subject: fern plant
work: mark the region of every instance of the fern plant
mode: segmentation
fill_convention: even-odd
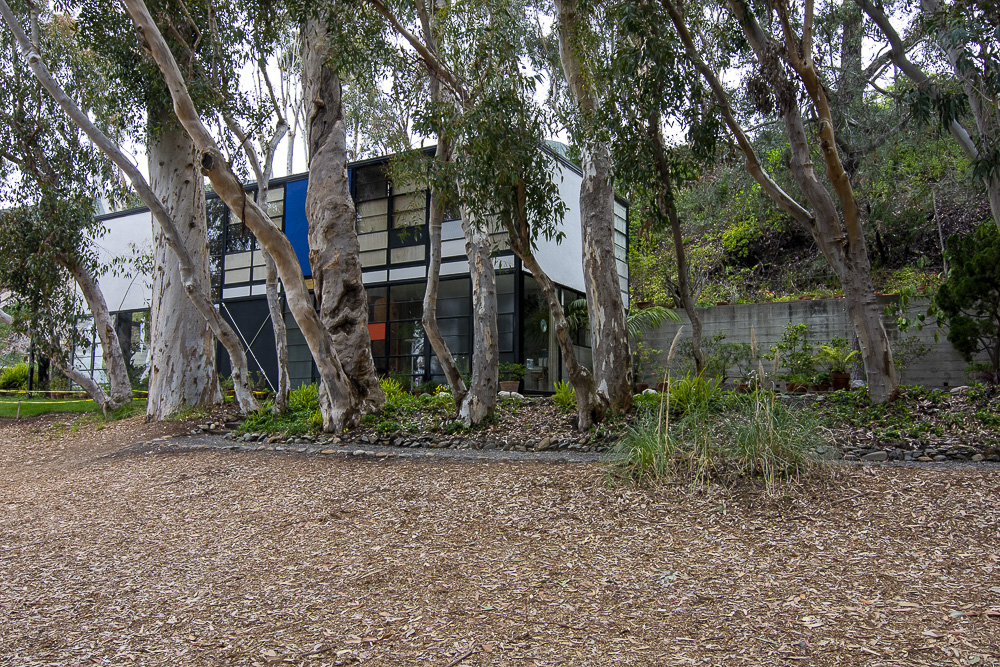
[[[575,390],[568,382],[560,381],[554,383],[555,389],[555,393],[553,397],[554,402],[565,412],[573,412],[576,408],[576,399]]]

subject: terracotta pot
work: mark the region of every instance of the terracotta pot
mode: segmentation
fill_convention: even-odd
[[[649,383],[641,382],[637,382],[635,385],[636,392],[641,393],[648,389],[649,389]]]
[[[746,394],[750,393],[750,383],[736,383],[735,388],[736,392],[740,394]]]
[[[790,394],[799,393],[806,393],[808,390],[808,384],[804,383],[786,381],[786,392]]]
[[[834,391],[841,390],[849,390],[850,388],[851,377],[850,373],[838,371],[835,371],[830,373],[832,388]]]
[[[830,390],[831,384],[826,382],[812,386],[812,390],[819,392],[826,392]]]
[[[636,308],[641,309],[645,309],[650,307],[654,304],[653,303],[652,301],[640,301],[636,302]]]
[[[502,391],[513,393],[517,392],[519,388],[520,382],[519,380],[515,381],[501,381],[499,382],[501,390]]]
[[[655,390],[662,393],[668,391],[669,387],[669,383],[665,382],[661,382],[656,384]]]

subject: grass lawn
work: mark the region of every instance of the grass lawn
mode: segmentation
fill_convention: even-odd
[[[76,398],[72,399],[58,399],[46,398],[18,399],[10,397],[2,397],[0,401],[0,418],[25,418],[53,412],[77,412],[81,413],[100,412],[99,408],[93,400]],[[145,399],[134,399],[133,410],[145,404]],[[20,403],[20,412],[17,411]]]

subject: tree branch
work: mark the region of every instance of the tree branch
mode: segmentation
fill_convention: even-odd
[[[811,213],[784,191],[765,170],[757,157],[753,146],[735,117],[727,93],[715,73],[699,55],[683,17],[673,0],[660,0],[668,13],[683,43],[688,57],[706,80],[712,90],[719,105],[724,119],[746,159],[745,168],[777,204],[797,221],[809,227],[815,223]]]

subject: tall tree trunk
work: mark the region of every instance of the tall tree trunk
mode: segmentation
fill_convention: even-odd
[[[221,316],[212,303],[206,287],[198,282],[200,273],[194,260],[182,241],[182,234],[160,199],[153,191],[140,171],[122,152],[90,119],[65,92],[52,76],[37,50],[27,38],[5,0],[0,0],[0,13],[17,40],[22,55],[38,80],[63,110],[87,135],[90,140],[115,163],[127,177],[144,203],[148,206],[166,241],[177,256],[179,273],[187,296],[229,353],[232,361],[232,373],[238,402],[244,414],[256,409],[257,405],[249,386],[245,351],[232,328]]]
[[[422,324],[428,339],[451,389],[456,408],[460,411],[468,391],[454,358],[440,330],[437,318],[437,306],[442,255],[442,228],[444,209],[442,198],[433,173],[431,179],[428,229],[429,245],[429,260],[427,282],[423,303]],[[430,13],[437,10],[437,2],[431,0],[429,12],[425,2],[417,2],[416,6],[426,44],[431,51],[436,54],[436,40]],[[439,130],[434,167],[437,168],[448,164],[453,160],[450,142]],[[430,74],[430,101],[436,105],[442,102],[441,83],[436,75]]]
[[[279,278],[275,262],[267,251],[263,249],[266,271],[266,281],[265,288],[269,312],[274,333],[278,371],[277,385],[275,392],[273,411],[279,414],[286,412],[288,408],[290,389],[288,362],[287,328],[285,324],[278,287]]]
[[[104,296],[89,270],[75,262],[59,260],[63,266],[70,272],[80,289],[94,319],[95,328],[102,347],[102,354],[109,385],[110,394],[107,398],[107,408],[115,409],[131,402],[133,395],[122,348]]]
[[[678,269],[678,281],[677,288],[682,306],[688,315],[692,328],[692,354],[695,360],[696,372],[700,375],[707,368],[702,348],[703,328],[700,316],[697,310],[690,279],[690,271],[683,242],[683,235],[674,197],[673,184],[662,134],[661,119],[658,113],[651,115],[649,126],[649,132],[653,145],[657,172],[660,179],[661,194],[658,198],[659,213],[669,220]]]
[[[222,401],[215,364],[214,338],[205,320],[186,296],[176,254],[169,248],[161,228],[157,227],[154,236],[154,253],[150,352],[151,358],[147,415],[149,419],[163,419],[184,409],[216,405]],[[197,284],[203,288],[209,285],[208,246],[204,186],[198,167],[198,153],[189,136],[178,126],[170,113],[150,109],[151,122],[159,126],[159,133],[148,144],[151,187],[174,220],[178,221],[183,243],[190,253],[197,273]]]
[[[175,59],[142,0],[124,0],[125,6],[159,68],[170,91],[177,117],[200,151],[200,166],[227,207],[247,226],[273,258],[285,290],[287,302],[317,366],[329,400],[320,403],[325,430],[339,433],[357,423],[359,399],[339,360],[332,339],[323,326],[315,309],[291,242],[271,221],[267,213],[254,202],[248,200],[243,184],[235,174],[197,111]],[[5,0],[0,0],[1,9]]]
[[[472,288],[474,350],[472,356],[472,372],[470,385],[459,409],[459,416],[469,425],[479,424],[492,413],[496,405],[499,385],[499,337],[497,319],[498,312],[495,269],[493,264],[491,242],[484,225],[468,207],[462,204],[461,209]],[[460,193],[460,200],[464,200]]]
[[[348,188],[346,134],[339,77],[330,65],[325,25],[316,19],[307,23],[304,41],[303,74],[304,95],[312,105],[306,124],[310,179],[306,201],[306,212],[309,224],[310,260],[315,292],[321,319],[329,332],[344,368],[367,411],[380,408],[385,399],[375,371],[368,328],[368,302],[362,279],[359,244],[356,232],[356,211]]]
[[[347,167],[346,126],[344,122],[340,79],[330,64],[325,24],[314,19],[307,22],[304,40],[303,73],[304,96],[311,104],[306,124],[310,175],[306,201],[306,215],[309,222],[310,263],[321,319],[332,338],[337,354],[361,401],[363,411],[378,410],[386,400],[379,383],[372,356],[368,322],[368,299],[362,280],[359,243],[356,231],[356,211],[348,188]]]
[[[893,399],[898,395],[898,378],[893,364],[890,345],[875,304],[864,236],[850,180],[837,153],[834,127],[829,104],[814,67],[811,50],[811,13],[805,21],[803,37],[798,39],[792,31],[785,4],[777,14],[787,43],[793,44],[795,49],[781,50],[762,29],[746,5],[737,0],[729,0],[729,7],[755,52],[763,73],[775,91],[791,148],[790,170],[813,209],[812,214],[782,190],[762,167],[751,144],[734,116],[727,93],[716,75],[699,56],[682,14],[672,0],[661,0],[681,38],[689,57],[708,83],[720,106],[723,118],[745,156],[747,170],[777,204],[807,229],[841,281],[853,326],[862,348],[870,398],[879,404]],[[833,198],[816,176],[811,157],[811,150],[798,107],[798,98],[782,64],[775,59],[778,53],[798,75],[816,109],[819,132],[818,142],[828,177],[843,210],[839,212]]]
[[[452,354],[440,331],[437,318],[437,307],[442,251],[442,226],[444,207],[438,189],[432,184],[431,188],[428,230],[430,259],[423,303],[422,323],[424,330],[451,389],[456,408],[460,410],[468,391]],[[436,163],[448,163],[451,157],[447,142],[439,137],[436,153]],[[433,80],[432,87],[437,83]]]
[[[596,92],[586,77],[582,63],[590,56],[579,51],[586,28],[576,0],[555,0],[559,23],[559,43],[561,63],[574,101],[580,113],[580,123],[584,127],[577,139],[582,149],[583,180],[580,193],[580,211],[583,245],[583,264],[592,339],[594,374],[599,398],[616,411],[625,411],[632,405],[632,362],[625,316],[614,249],[614,192],[611,180],[611,163],[610,152],[606,143],[591,137],[586,124],[594,122],[599,106]]]

